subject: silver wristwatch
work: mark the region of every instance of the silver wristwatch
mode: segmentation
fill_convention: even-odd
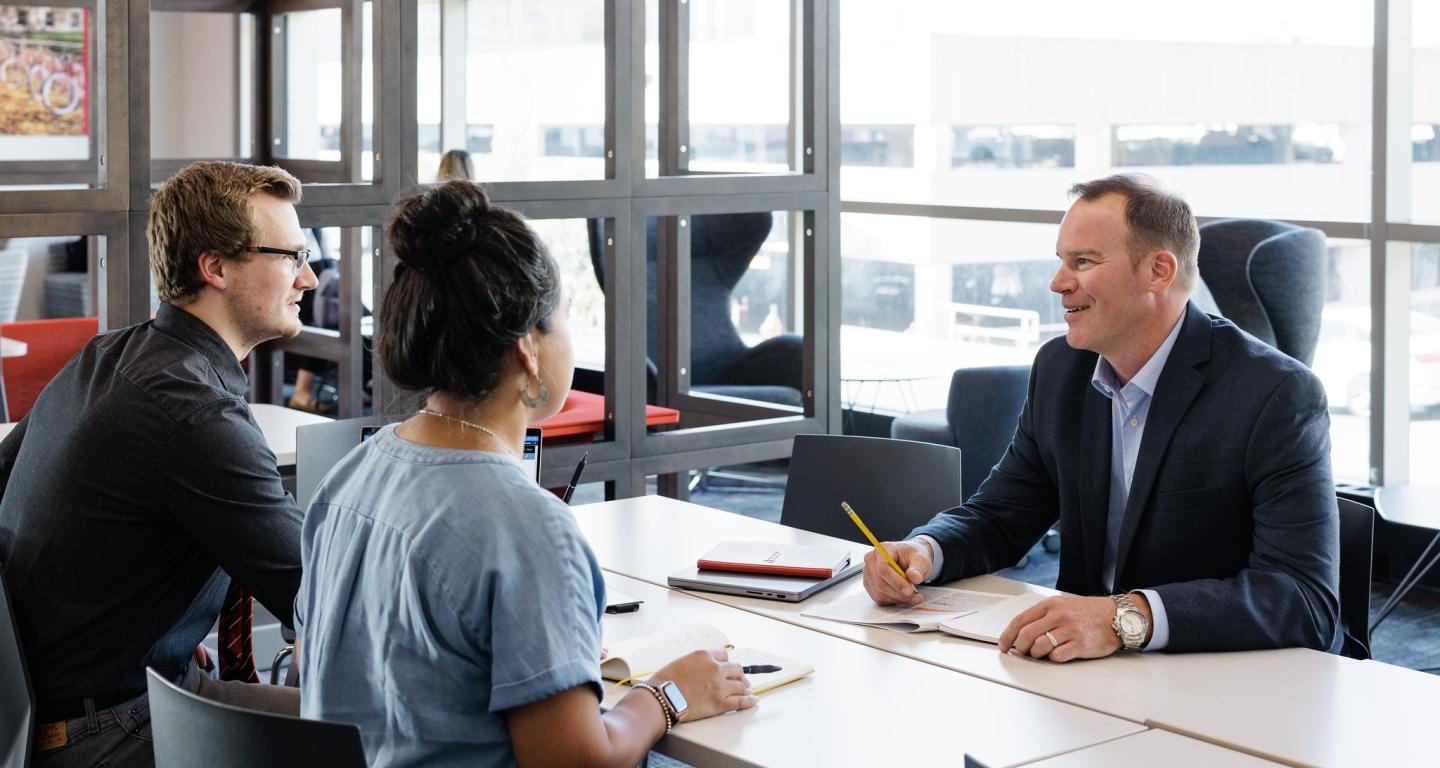
[[[1150,628],[1149,621],[1144,614],[1127,594],[1111,595],[1116,604],[1116,611],[1111,627],[1122,642],[1123,649],[1133,651],[1141,649]]]

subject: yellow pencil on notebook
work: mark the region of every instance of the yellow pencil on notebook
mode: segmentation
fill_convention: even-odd
[[[884,548],[863,522],[853,508],[847,502],[842,501],[840,506],[884,559],[896,572],[906,584],[910,583],[904,572],[896,562]]]

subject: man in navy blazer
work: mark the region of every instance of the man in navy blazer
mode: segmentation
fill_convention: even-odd
[[[1197,277],[1198,229],[1188,205],[1144,175],[1125,174],[1076,185],[1056,243],[1060,265],[1051,286],[1066,310],[1067,336],[1045,344],[1034,359],[1028,396],[1010,447],[975,494],[962,506],[941,513],[902,542],[884,544],[907,574],[905,580],[871,551],[866,558],[863,582],[878,604],[920,603],[914,584],[957,579],[1013,566],[1058,519],[1062,545],[1057,588],[1071,594],[1048,599],[1016,616],[999,639],[999,647],[1057,661],[1107,656],[1119,650],[1215,651],[1300,646],[1332,651],[1339,647],[1338,517],[1330,466],[1327,407],[1321,383],[1305,366],[1188,302]]]

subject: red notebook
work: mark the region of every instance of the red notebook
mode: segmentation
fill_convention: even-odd
[[[701,569],[825,579],[844,569],[849,564],[850,556],[848,548],[841,546],[821,546],[743,541],[726,541],[720,543],[698,560],[697,567]]]

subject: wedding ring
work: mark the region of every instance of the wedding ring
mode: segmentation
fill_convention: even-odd
[[[1055,648],[1059,645],[1058,641],[1050,631],[1046,631],[1044,635],[1051,645],[1053,650]]]

